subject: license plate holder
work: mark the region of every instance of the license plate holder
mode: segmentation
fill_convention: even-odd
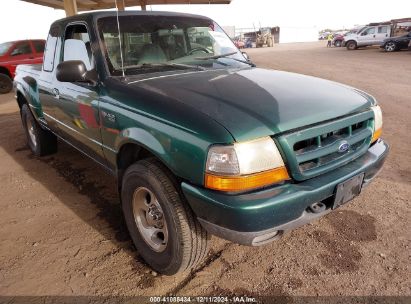
[[[361,173],[337,185],[334,198],[333,209],[335,209],[342,205],[346,204],[348,202],[357,196],[361,193],[362,186],[364,177],[364,173]]]

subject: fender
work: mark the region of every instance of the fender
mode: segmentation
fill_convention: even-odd
[[[37,82],[32,76],[26,76],[21,79],[23,81],[14,81],[15,89],[17,97],[20,93],[27,102],[31,109],[33,114],[37,120],[43,117],[42,107],[39,99],[39,95]],[[21,104],[18,105],[21,107]]]
[[[131,127],[121,131],[116,137],[114,145],[114,151],[107,151],[106,156],[111,166],[118,163],[117,162],[118,153],[120,153],[122,147],[127,144],[134,144],[148,151],[156,157],[177,176],[187,179],[196,184],[201,184],[204,178],[202,173],[206,155],[203,152],[208,150],[193,144],[187,145],[187,141],[185,144],[186,148],[184,150],[175,148],[182,145],[180,137],[176,138],[165,136],[161,133],[153,133],[141,128],[135,127]],[[185,137],[191,137],[188,133]]]

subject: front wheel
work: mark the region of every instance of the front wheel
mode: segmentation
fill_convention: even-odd
[[[155,271],[167,275],[171,275],[193,268],[203,260],[207,253],[208,236],[195,217],[179,188],[178,184],[171,172],[155,158],[138,161],[127,169],[123,178],[121,196],[123,212],[130,235],[140,255]]]
[[[12,90],[13,86],[13,83],[11,78],[5,74],[0,74],[0,94],[4,94],[8,93]]]
[[[334,43],[334,46],[337,47],[341,47],[342,43],[340,40],[336,40]]]
[[[29,108],[27,104],[23,104],[21,111],[21,116],[23,127],[25,131],[27,139],[28,145],[33,153],[37,156],[43,156],[51,154],[57,152],[57,140],[56,136],[49,131],[42,129],[35,119]]]
[[[346,46],[348,50],[353,50],[357,49],[357,43],[354,41],[349,41]]]
[[[384,47],[385,51],[389,52],[393,52],[397,50],[397,46],[396,46],[395,42],[387,42]]]

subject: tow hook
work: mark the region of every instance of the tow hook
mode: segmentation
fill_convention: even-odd
[[[310,206],[309,207],[310,211],[314,213],[320,213],[326,210],[326,206],[325,204],[321,202],[316,202],[318,203],[315,203]]]

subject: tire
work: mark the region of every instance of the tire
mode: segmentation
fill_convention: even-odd
[[[389,41],[391,42],[387,42],[384,47],[384,50],[387,52],[393,52],[397,50],[397,46],[395,42]]]
[[[5,94],[10,92],[13,88],[13,84],[12,80],[8,75],[0,73],[0,94]]]
[[[128,230],[138,252],[150,267],[162,274],[171,275],[194,268],[202,262],[208,251],[208,234],[201,226],[186,202],[184,197],[174,176],[161,162],[154,158],[148,158],[140,161],[130,166],[126,171],[123,178],[121,194],[122,207]]]
[[[337,47],[341,47],[342,46],[342,42],[340,40],[336,40],[334,43],[334,46]]]
[[[357,49],[357,43],[354,41],[348,41],[346,45],[347,50],[353,50]]]
[[[268,38],[267,46],[269,47],[273,47],[273,41],[271,37],[269,40]]]
[[[56,136],[49,131],[42,129],[35,119],[29,108],[27,104],[23,104],[21,111],[21,116],[23,127],[25,131],[28,145],[33,153],[37,156],[43,156],[51,154],[57,152],[57,140]]]

